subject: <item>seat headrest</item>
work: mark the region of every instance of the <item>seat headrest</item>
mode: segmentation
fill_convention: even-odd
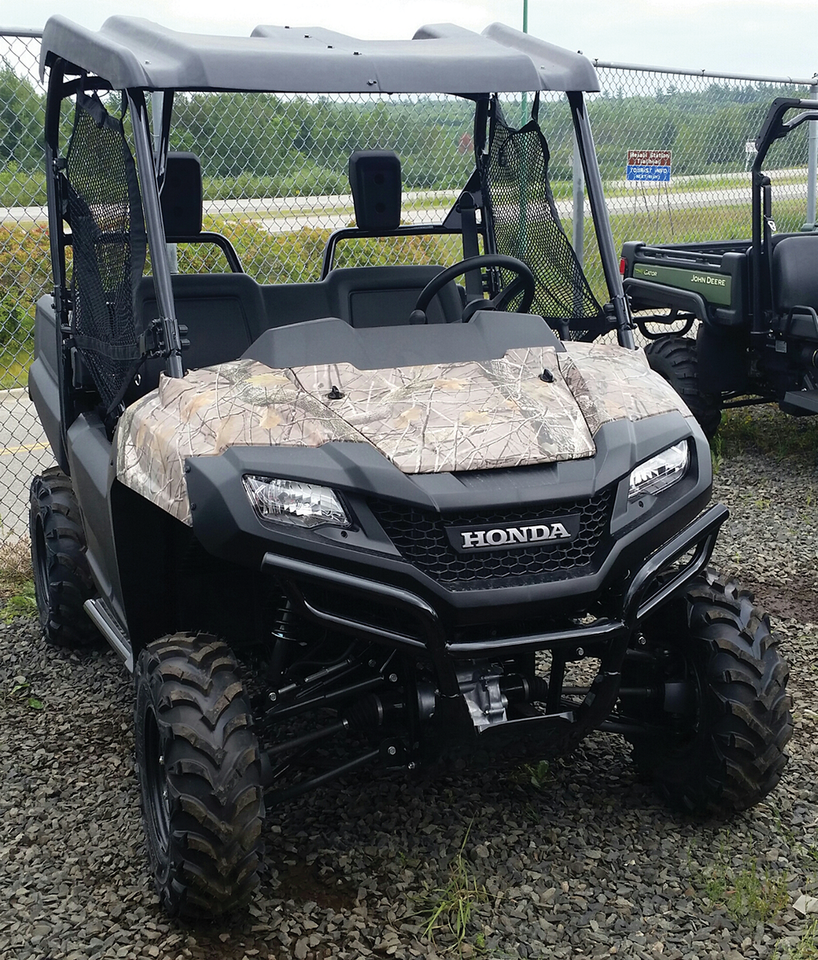
[[[349,159],[349,177],[353,198],[356,222],[359,229],[374,233],[393,231],[400,225],[402,193],[400,160],[394,151],[356,151]]]
[[[160,198],[166,236],[171,237],[193,236],[202,232],[202,185],[201,166],[198,157],[191,153],[177,152],[170,152],[167,157],[166,172]]]

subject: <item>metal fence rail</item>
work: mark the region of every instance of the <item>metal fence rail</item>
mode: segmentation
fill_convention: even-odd
[[[177,99],[174,148],[198,153],[205,173],[205,220],[233,239],[248,272],[267,283],[316,279],[327,231],[353,221],[345,167],[352,149],[391,148],[401,155],[405,187],[404,212],[406,221],[438,219],[464,182],[471,165],[470,107],[442,96],[413,100],[412,120],[398,122],[385,97],[257,97],[250,117],[236,109],[230,96],[199,94]],[[755,134],[773,96],[818,97],[818,80],[736,77],[713,73],[676,71],[596,61],[602,92],[590,98],[589,108],[617,246],[628,239],[662,242],[740,237],[750,235],[749,173]],[[38,72],[40,41],[37,31],[0,30],[0,541],[24,534],[29,477],[50,463],[50,454],[23,390],[31,357],[34,302],[51,288],[42,155],[43,93]],[[545,97],[539,114],[551,148],[551,177],[566,229],[583,252],[592,283],[596,253],[593,230],[583,230],[584,202],[567,109]],[[815,142],[805,131],[771,155],[778,229],[795,230],[815,225]],[[659,184],[629,183],[625,178],[627,150],[660,150],[672,153],[671,181]],[[412,238],[396,255],[404,262],[452,262],[459,252]],[[356,254],[366,262],[382,262],[387,250],[373,241]],[[509,116],[525,117],[529,99],[505,105]]]

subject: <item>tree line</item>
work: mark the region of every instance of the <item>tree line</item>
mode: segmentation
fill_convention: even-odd
[[[347,161],[354,149],[395,149],[401,157],[405,190],[452,189],[463,185],[471,169],[472,104],[451,98],[417,97],[394,103],[385,98],[315,97],[194,93],[175,97],[172,148],[196,153],[202,160],[207,197],[322,195],[348,192]],[[621,86],[608,88],[590,99],[589,111],[604,179],[622,179],[628,149],[672,149],[674,174],[705,174],[744,169],[747,141],[753,139],[774,96],[806,96],[809,91],[763,84],[713,84],[701,92],[661,86],[650,93],[633,94]],[[18,76],[8,63],[1,64],[0,75],[0,206],[43,201],[42,136],[43,97],[28,79]],[[572,140],[567,105],[549,99],[540,106],[540,120],[551,149],[551,180],[571,180]],[[787,138],[788,153],[776,165],[802,165],[805,161],[804,136]],[[506,105],[507,116],[522,119],[523,107],[519,100]],[[15,188],[22,194],[10,203]]]

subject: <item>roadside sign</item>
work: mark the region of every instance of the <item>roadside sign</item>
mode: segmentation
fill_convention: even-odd
[[[626,180],[630,181],[653,182],[669,182],[671,178],[672,150],[629,150],[627,153]]]

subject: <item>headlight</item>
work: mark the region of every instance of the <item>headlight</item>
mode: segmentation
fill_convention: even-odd
[[[333,491],[326,487],[290,480],[247,475],[243,479],[244,486],[251,503],[260,518],[290,525],[309,528],[324,524],[331,524],[342,527],[348,527],[352,524],[343,507]]]
[[[633,501],[645,495],[655,495],[664,491],[684,477],[689,465],[689,449],[687,441],[683,441],[670,447],[636,467],[630,474],[628,500]]]

